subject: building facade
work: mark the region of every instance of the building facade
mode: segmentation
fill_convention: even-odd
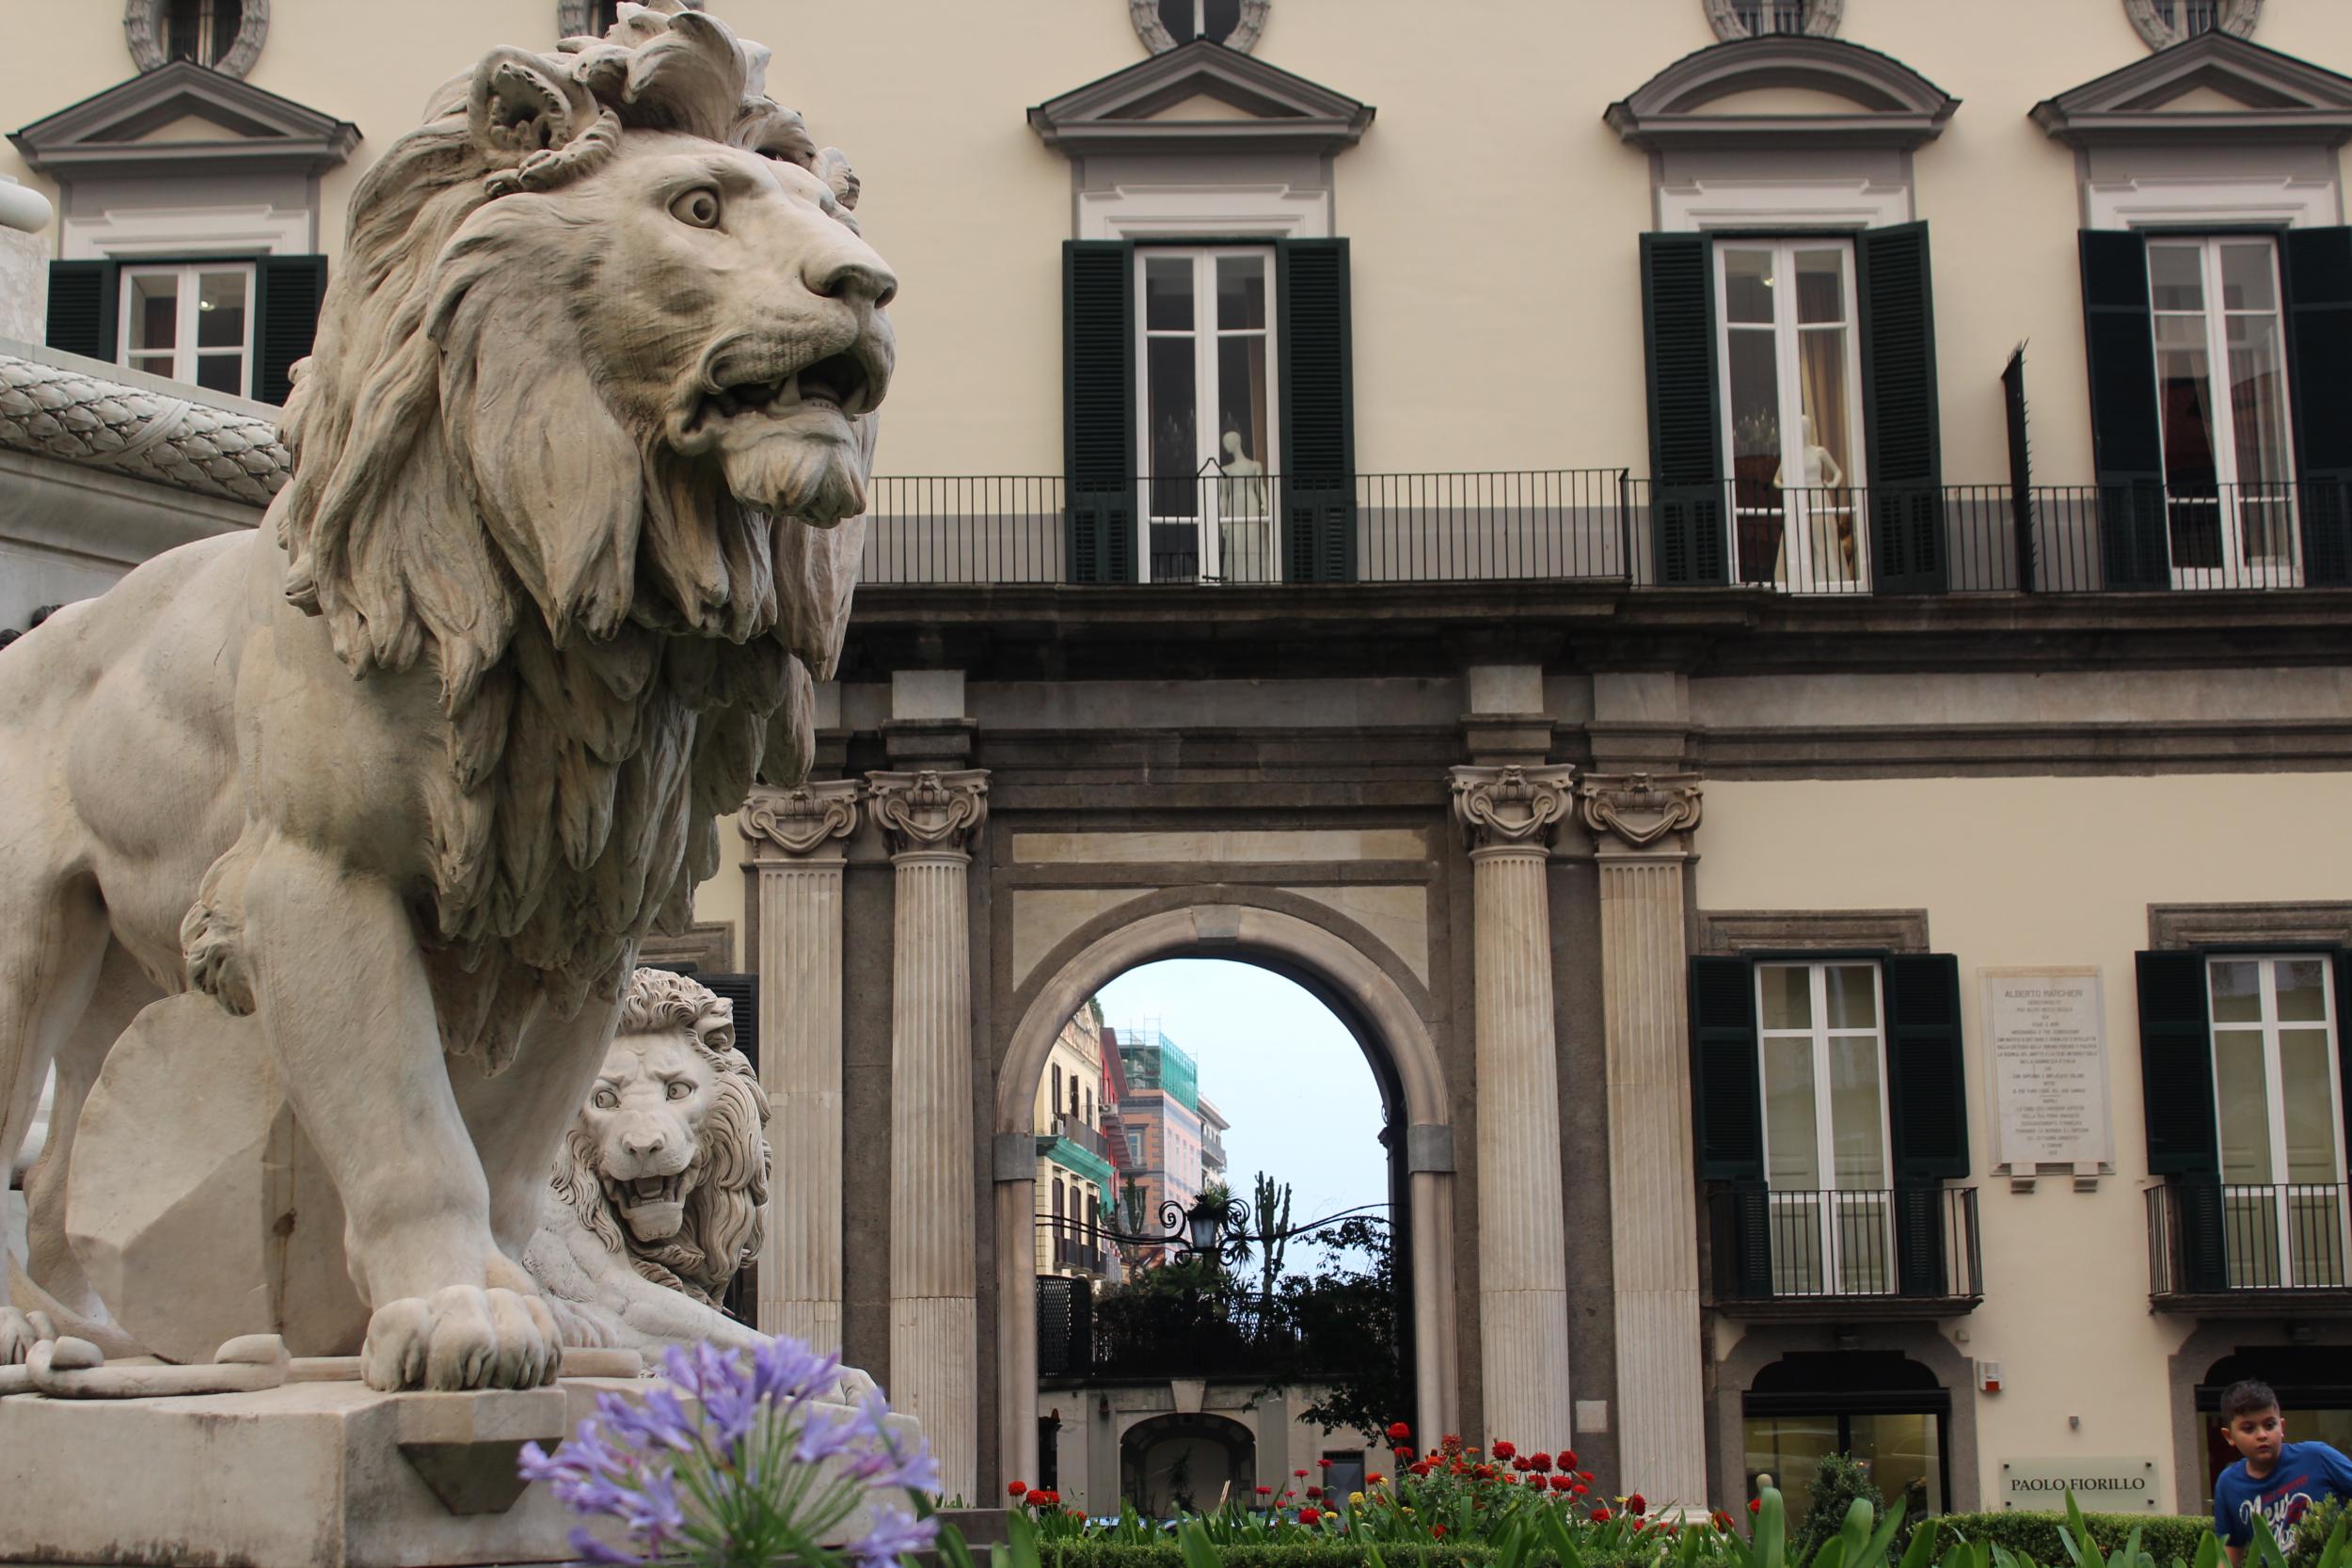
[[[706,886],[687,944],[708,968],[756,975],[762,1059],[786,1122],[762,1314],[839,1343],[931,1425],[954,1491],[1038,1474],[1039,1097],[1066,1022],[1118,973],[1162,956],[1239,957],[1299,977],[1355,1029],[1384,1091],[1417,1426],[1576,1448],[1608,1485],[1723,1505],[1845,1447],[1925,1506],[2000,1506],[2005,1477],[2049,1465],[2133,1478],[2158,1505],[2195,1512],[2208,1494],[2217,1386],[2266,1374],[2304,1433],[2352,1424],[2344,952],[2352,945],[2352,233],[2344,203],[2352,11],[2324,1],[1568,0],[1433,8],[1383,0],[909,2],[913,21],[738,0],[726,19],[780,48],[771,85],[857,162],[863,229],[905,283],[864,585],[811,784],[752,803],[742,874]],[[174,61],[161,5],[64,7],[0,71],[16,132],[13,250],[43,260],[47,338],[0,363],[0,610],[23,617],[176,540],[252,523],[284,472],[267,402],[305,346],[303,292],[333,277],[352,186],[451,71],[500,42],[551,48],[589,7],[493,0],[405,29],[354,3],[213,8],[215,59]],[[968,1126],[894,1126],[893,995],[945,994],[898,936],[892,814],[930,813],[963,878],[938,920],[971,1053]],[[917,1215],[947,1267],[914,1269],[891,1215]],[[1134,1418],[1199,1413],[1172,1383]]]
[[[1104,1109],[1099,1095],[1104,1072],[1104,1030],[1099,1004],[1091,1002],[1070,1019],[1057,1037],[1033,1113],[1037,1129],[1038,1274],[1097,1279],[1115,1276],[1119,1259],[1100,1235],[1103,1225],[1113,1220],[1118,1186],[1104,1134]]]

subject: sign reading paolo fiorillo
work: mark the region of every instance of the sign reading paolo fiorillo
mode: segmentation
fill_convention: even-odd
[[[2002,1462],[2000,1477],[2000,1506],[2006,1510],[2063,1512],[2069,1490],[2086,1513],[2161,1512],[2159,1475],[2155,1459],[2136,1457],[2114,1458],[2092,1457],[2076,1459],[2023,1459]]]

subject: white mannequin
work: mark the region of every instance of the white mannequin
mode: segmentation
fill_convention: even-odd
[[[1241,434],[1236,429],[1223,432],[1219,507],[1224,525],[1224,577],[1232,581],[1271,581],[1272,565],[1271,512],[1263,465],[1245,452]]]
[[[1811,416],[1802,416],[1801,428],[1804,443],[1804,470],[1803,488],[1837,488],[1843,485],[1845,477],[1841,467],[1827,448],[1818,443]],[[1785,488],[1785,465],[1775,472],[1772,483],[1776,488]]]

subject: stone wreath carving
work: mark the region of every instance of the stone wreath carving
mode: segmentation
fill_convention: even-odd
[[[2134,27],[2153,50],[2163,50],[2193,36],[2185,26],[2185,9],[2188,0],[2122,0]],[[2259,21],[2264,0],[2219,0],[2215,29],[2241,38],[2250,38]]]
[[[126,0],[124,25],[129,48],[137,70],[143,73],[161,68],[170,58],[166,50],[164,14],[171,0]],[[227,54],[210,68],[241,80],[251,71],[265,41],[269,21],[269,0],[243,0],[237,32]]]
[[[1507,766],[1494,767],[1455,767],[1450,775],[1454,808],[1470,851],[1525,847],[1540,849],[1549,846],[1560,823],[1568,817],[1572,804],[1574,769],[1567,765]]]
[[[792,859],[808,858],[831,840],[848,837],[857,827],[860,786],[854,780],[823,781],[787,790],[755,791],[740,815],[739,829],[756,855],[771,846]]]
[[[1633,773],[1621,775],[1586,774],[1579,785],[1583,823],[1597,835],[1613,834],[1633,848],[1645,848],[1672,833],[1694,830],[1702,816],[1701,777],[1694,773],[1648,774]]]
[[[837,657],[860,549],[878,404],[893,372],[892,272],[849,226],[801,119],[766,96],[766,52],[678,0],[659,0],[560,54],[497,48],[453,80],[354,191],[348,242],[281,424],[295,466],[262,525],[172,550],[0,650],[0,798],[12,801],[0,889],[0,1165],[13,1155],[41,1076],[56,1064],[60,1114],[42,1161],[65,1171],[32,1216],[33,1286],[81,1322],[120,1321],[126,1273],[79,1265],[66,1218],[87,1158],[122,1151],[79,1111],[94,1086],[121,1101],[171,1059],[117,1049],[160,1008],[207,1019],[228,1076],[278,1093],[317,1160],[344,1218],[321,1243],[358,1299],[348,1344],[375,1388],[533,1387],[557,1375],[563,1332],[521,1259],[583,1085],[605,1059],[639,942],[690,924],[692,888],[719,867],[718,821],[764,776],[796,784],[814,749],[815,687]],[[128,1165],[142,1210],[235,1234],[261,1213],[183,1189],[223,1157],[212,1109],[193,1098],[135,1129],[145,1160]],[[153,1323],[175,1321],[167,1259],[131,1283]],[[26,1307],[0,1307],[0,1359],[24,1359]]]
[[[266,505],[291,474],[292,458],[274,422],[35,360],[0,356],[0,447],[112,471],[199,494],[260,506]]]
[[[1158,0],[1127,0],[1134,26],[1148,50],[1154,55],[1176,48],[1177,42],[1161,19]],[[1246,53],[1252,49],[1263,31],[1272,0],[1241,0],[1239,21],[1232,33],[1222,42],[1224,47]]]
[[[1740,0],[1704,0],[1709,21],[1719,40],[1726,41],[1744,40],[1753,36],[1748,23],[1742,15]],[[1841,24],[1844,0],[1802,0],[1804,20],[1803,34],[1814,37],[1836,37]],[[1772,5],[1776,0],[1756,0],[1763,5]],[[1756,6],[1751,3],[1746,8],[1753,10]]]
[[[893,855],[925,852],[967,853],[987,816],[987,770],[927,770],[912,773],[871,772],[867,774],[867,810]]]
[[[596,0],[557,0],[558,38],[564,39],[596,35]],[[705,0],[685,0],[688,8],[705,9]]]

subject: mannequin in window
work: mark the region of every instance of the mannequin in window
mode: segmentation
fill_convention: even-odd
[[[1224,523],[1225,551],[1224,575],[1229,581],[1271,580],[1271,509],[1263,464],[1248,454],[1240,431],[1230,428],[1223,433],[1219,487],[1219,513]]]
[[[1812,489],[1843,487],[1845,477],[1841,467],[1827,448],[1818,443],[1811,416],[1802,416],[1801,426],[1804,446],[1802,488]],[[1775,473],[1772,483],[1775,488],[1787,488],[1784,465]]]

